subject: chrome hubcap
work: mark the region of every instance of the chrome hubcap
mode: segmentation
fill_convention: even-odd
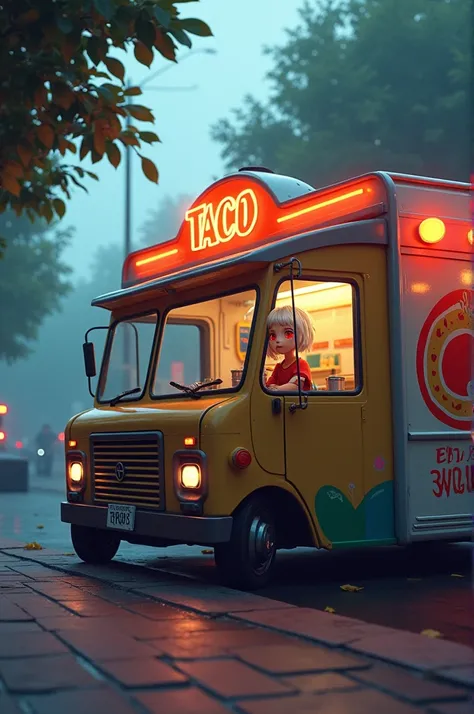
[[[275,536],[273,526],[265,521],[261,516],[255,516],[250,527],[249,540],[249,549],[250,559],[253,569],[256,574],[262,574],[267,571],[271,564],[275,550]]]

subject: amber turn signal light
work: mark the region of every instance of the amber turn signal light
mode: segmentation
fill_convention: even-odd
[[[443,239],[446,232],[446,228],[444,223],[441,219],[434,217],[423,219],[418,228],[419,235],[422,241],[429,244],[433,244],[437,243]]]

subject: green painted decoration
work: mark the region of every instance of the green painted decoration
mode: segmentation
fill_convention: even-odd
[[[333,486],[325,485],[318,490],[315,499],[315,511],[320,525],[326,537],[333,543],[339,542],[377,540],[390,539],[394,537],[394,518],[393,481],[386,481],[372,488],[365,496],[356,509],[341,490]]]

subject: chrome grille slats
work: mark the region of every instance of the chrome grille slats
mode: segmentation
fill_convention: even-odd
[[[98,434],[91,435],[91,453],[94,501],[98,503],[121,503],[157,509],[164,509],[162,462],[162,434],[158,432]],[[116,480],[116,464],[122,464],[125,468],[125,475],[122,481]]]

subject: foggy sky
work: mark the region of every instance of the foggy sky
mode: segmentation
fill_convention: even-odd
[[[279,44],[284,38],[284,29],[294,27],[297,21],[297,8],[302,4],[293,0],[201,0],[200,2],[180,5],[183,16],[200,18],[209,24],[215,36],[211,38],[194,38],[193,48],[213,48],[217,55],[196,54],[168,70],[148,86],[199,86],[195,91],[153,91],[145,88],[142,96],[135,98],[135,102],[148,106],[155,113],[156,125],[141,124],[141,128],[156,131],[163,143],[152,146],[146,145],[143,154],[155,161],[160,172],[160,182],[157,187],[142,176],[138,157],[133,156],[132,191],[132,243],[138,241],[138,230],[149,209],[156,207],[164,195],[187,194],[196,196],[224,172],[217,145],[210,138],[210,126],[218,119],[228,115],[230,109],[238,106],[245,94],[251,93],[262,99],[268,95],[268,86],[262,81],[271,61],[261,53],[263,45]],[[122,250],[124,225],[123,199],[124,195],[124,161],[116,171],[106,160],[92,166],[89,161],[83,162],[84,168],[92,170],[99,175],[100,183],[88,179],[89,195],[77,189],[69,205],[64,224],[76,226],[76,234],[72,245],[65,253],[66,261],[74,267],[77,276],[86,276],[96,246],[117,241]],[[150,74],[171,63],[157,56],[150,70],[136,62],[132,54],[118,53],[117,57],[125,64],[128,78],[139,84]],[[190,51],[184,47],[179,51],[182,57]]]

